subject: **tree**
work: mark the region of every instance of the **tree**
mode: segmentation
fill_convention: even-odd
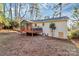
[[[0,23],[1,27],[3,27],[5,23],[5,18],[2,12],[0,15]]]
[[[60,9],[60,16],[58,17],[61,17],[62,13],[61,15],[62,11],[62,3],[57,4],[59,5]]]
[[[19,25],[19,23],[14,20],[11,20],[7,18],[5,22],[6,22],[4,28],[5,29],[14,29],[18,27]]]
[[[77,8],[75,7],[73,11],[72,17],[76,20],[77,20],[78,23],[79,19],[79,8]]]
[[[3,10],[3,4],[1,4],[0,7],[1,7],[0,14],[0,24],[4,25],[5,21],[5,18]]]
[[[19,23],[14,20],[10,22],[11,25],[13,29],[18,27],[19,25]]]
[[[41,14],[40,16],[40,11],[39,4],[35,4],[35,20],[40,18]]]
[[[79,22],[78,21],[76,25],[79,26]]]
[[[40,18],[41,15],[40,12],[39,4],[35,3],[33,3],[29,5],[30,9],[30,16],[31,20],[35,20]]]
[[[51,23],[49,27],[52,31],[53,32],[56,28],[55,23]]]
[[[7,17],[4,24],[4,29],[10,29],[11,26],[10,21]]]
[[[75,29],[79,27],[79,8],[75,7],[73,10],[72,16],[73,20],[73,24],[72,27],[73,25],[72,29],[74,29],[75,27]]]
[[[45,16],[44,19],[49,19],[50,17],[49,16]]]
[[[9,16],[12,21],[12,3],[9,4],[10,7],[9,12]]]
[[[19,4],[15,3],[15,19],[17,19],[18,9],[17,5]]]
[[[52,9],[53,11],[53,18],[57,17],[61,17],[63,12],[62,13],[63,8],[67,6],[68,5],[70,4],[67,3],[57,3],[59,4],[54,4]]]
[[[55,4],[53,8],[54,13],[53,14],[53,18],[57,17],[61,17],[62,15],[62,10],[63,6],[62,8],[62,3],[57,3],[59,4]]]
[[[5,6],[6,4],[4,2],[3,7],[3,12],[5,18]]]
[[[57,29],[56,28],[55,23],[51,23],[49,27],[53,30]]]

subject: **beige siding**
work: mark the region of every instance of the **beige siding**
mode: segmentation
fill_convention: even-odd
[[[48,34],[48,36],[51,36],[61,38],[67,38],[67,21],[54,21],[56,22],[51,21],[53,22],[48,22],[44,23],[44,27],[43,24],[43,22],[39,23],[37,23],[37,28],[38,26],[43,28],[43,33]],[[56,27],[56,30],[52,32],[51,33],[51,29],[49,27],[50,23],[55,23]],[[59,32],[63,32],[63,37],[61,37],[59,36]],[[33,24],[33,27],[35,27],[35,24]]]

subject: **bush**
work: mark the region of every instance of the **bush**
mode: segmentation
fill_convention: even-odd
[[[19,27],[19,23],[15,21],[11,21],[10,23],[12,27],[16,27],[15,28]]]
[[[53,30],[57,29],[56,28],[55,23],[51,23],[49,27]]]
[[[19,27],[19,23],[14,20],[12,20],[6,19],[6,20],[4,24],[4,29],[11,29],[18,28]]]
[[[68,38],[71,39],[78,39],[79,37],[79,30],[71,30],[68,34]]]

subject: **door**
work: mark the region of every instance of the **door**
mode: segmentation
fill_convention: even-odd
[[[62,32],[58,32],[58,36],[61,38],[64,37],[64,33]]]

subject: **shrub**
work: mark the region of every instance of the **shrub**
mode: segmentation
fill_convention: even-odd
[[[14,20],[6,19],[4,25],[4,29],[11,29],[18,28],[19,27],[19,23]]]
[[[79,37],[79,30],[71,30],[68,34],[68,38],[71,39],[78,39]]]
[[[53,30],[57,29],[56,28],[55,23],[51,23],[49,27]]]
[[[19,25],[19,23],[15,21],[11,21],[10,23],[12,27],[13,27],[17,28]]]

